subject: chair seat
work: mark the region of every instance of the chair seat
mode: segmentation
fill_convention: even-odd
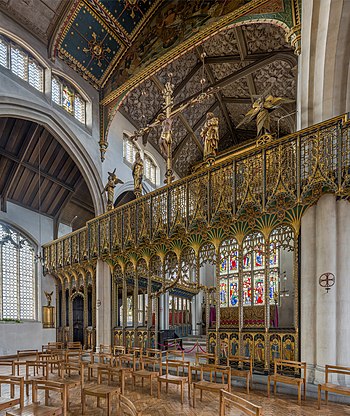
[[[156,376],[160,373],[157,371],[139,370],[135,371],[134,370],[132,374],[134,377],[134,375],[142,377],[147,377]]]
[[[83,390],[85,394],[90,395],[104,395],[116,392],[119,392],[119,387],[105,385],[99,384],[97,385],[95,384],[84,388]]]
[[[326,390],[333,391],[333,392],[338,391],[342,393],[343,394],[350,395],[350,387],[331,383],[325,383],[320,385],[322,390]]]
[[[202,380],[201,381],[195,382],[193,384],[196,388],[205,389],[216,390],[221,391],[219,390],[224,389],[228,388],[228,384],[218,383]]]
[[[167,382],[173,382],[188,381],[188,377],[186,376],[179,376],[168,374],[160,376],[159,375],[158,380],[159,380]]]
[[[20,409],[10,410],[6,412],[6,416],[55,416],[62,415],[63,412],[61,407],[46,406],[38,404],[32,404]]]
[[[294,385],[303,384],[303,381],[304,382],[302,378],[294,378],[286,376],[280,375],[271,375],[270,377],[269,375],[271,381],[281,382],[287,384],[292,384]]]

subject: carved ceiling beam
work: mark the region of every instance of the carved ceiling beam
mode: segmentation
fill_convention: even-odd
[[[186,142],[190,137],[190,134],[187,134],[180,142],[174,150],[173,153],[173,161],[179,155]],[[206,113],[204,113],[199,120],[195,123],[193,127],[192,126],[193,131],[196,131],[201,124],[205,121],[206,117]],[[207,112],[212,112],[216,109],[218,105],[218,101],[215,101],[212,105],[208,110]]]
[[[204,92],[207,92],[211,88],[222,88],[256,71],[277,60],[285,61],[294,66],[297,61],[297,57],[289,54],[283,53],[278,53],[274,54],[271,54],[267,57],[260,60],[254,62],[223,78],[215,83],[204,88]],[[195,98],[202,93],[199,90],[198,92],[188,97],[179,103],[175,107],[174,105],[174,110],[185,104],[189,101]]]
[[[71,192],[74,192],[74,188],[62,181],[58,179],[54,176],[48,173],[41,170],[40,174],[42,177],[47,179],[66,189]],[[3,149],[0,149],[0,156],[3,156],[19,164],[20,160],[17,156],[16,156],[9,152]],[[21,164],[21,166],[26,168],[31,171],[37,174],[39,173],[39,169],[36,166],[24,161]]]
[[[87,204],[79,199],[77,198],[73,195],[70,201],[72,204],[76,205],[81,208],[95,215],[95,212],[94,207],[89,204]]]
[[[251,98],[249,97],[230,97],[222,96],[222,101],[225,103],[242,104],[251,104]]]
[[[43,126],[37,125],[31,135],[27,135],[25,142],[22,145],[18,157],[18,162],[14,164],[10,173],[7,181],[2,191],[1,198],[1,210],[6,212],[7,208],[7,199],[10,191],[17,177],[21,167],[27,154],[29,148],[33,142],[37,138],[37,134],[42,127]],[[47,137],[48,133],[45,129],[42,135]],[[13,141],[15,139],[12,137]],[[22,125],[23,127],[23,122]]]
[[[222,100],[222,95],[220,91],[214,94],[216,98],[218,101],[221,111],[223,114],[230,133],[234,142],[234,143],[238,143],[238,138],[236,132],[235,134],[234,126],[229,115],[228,109]],[[204,70],[206,73],[208,77],[209,82],[212,86],[215,82],[215,78],[211,69],[209,65],[204,64]],[[200,46],[196,48],[196,52],[199,57],[204,53],[203,48]]]
[[[181,120],[188,133],[190,134],[193,140],[197,146],[199,150],[203,153],[203,145],[201,141],[198,138],[190,125],[184,115],[180,113],[179,117]]]
[[[204,59],[205,64],[214,64],[231,63],[235,63],[242,62],[242,57],[241,52],[240,54],[230,55],[213,56],[209,56]],[[257,61],[261,59],[269,57],[275,54],[284,53],[291,56],[295,55],[294,52],[289,49],[282,49],[273,52],[265,53],[260,53],[246,54],[244,60],[244,61],[248,63],[253,61]]]
[[[174,90],[174,97],[175,97],[181,92],[184,87],[198,71],[202,66],[201,62],[198,62],[190,71],[185,77],[178,85]]]
[[[235,30],[235,35],[240,55],[242,61],[243,63],[246,59],[248,55],[248,50],[247,48],[245,36],[242,27],[237,27],[233,30]],[[255,102],[255,97],[253,97],[257,95],[257,92],[256,87],[253,76],[252,74],[247,74],[246,79],[248,86],[249,91],[251,98],[251,102]]]

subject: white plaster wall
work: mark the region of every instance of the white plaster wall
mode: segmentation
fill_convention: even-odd
[[[42,306],[47,304],[44,291],[53,292],[52,301],[52,306],[56,306],[56,293],[55,282],[53,278],[49,276],[43,276],[42,268],[38,262],[37,267],[37,321],[18,323],[4,323],[0,322],[0,355],[15,354],[18,349],[37,349],[41,350],[41,346],[47,342],[56,340],[56,333],[55,329],[42,329],[41,317]],[[31,238],[38,246],[40,242],[43,244],[53,239],[53,221],[48,217],[41,215],[41,238],[39,231],[39,214],[9,202],[7,212],[0,211],[0,220],[4,221],[11,224]]]
[[[99,96],[97,91],[81,77],[64,63],[58,59],[54,62],[48,59],[46,46],[5,15],[0,12],[0,32],[8,36],[41,59],[41,63],[46,66],[45,75],[45,92],[41,93],[3,67],[0,67],[0,116],[21,117],[35,121],[46,126],[51,127],[51,131],[77,164],[87,183],[93,198],[97,214],[102,213],[103,209],[101,194],[102,184],[101,178],[102,166],[98,142],[99,138]],[[51,102],[51,93],[50,76],[52,71],[56,71],[75,85],[87,100],[87,126],[82,124],[60,107]],[[64,136],[68,136],[75,144],[75,150]],[[61,131],[54,127],[55,122]],[[53,120],[52,126],[49,120]]]

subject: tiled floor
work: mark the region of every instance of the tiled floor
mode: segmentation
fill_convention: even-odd
[[[145,380],[145,387],[141,387],[139,382],[135,389],[132,388],[131,381],[129,378],[126,385],[126,396],[130,398],[138,410],[142,411],[142,416],[192,416],[196,415],[207,416],[218,416],[219,412],[219,401],[218,396],[210,393],[204,393],[202,403],[199,399],[199,392],[196,409],[193,409],[187,398],[187,390],[185,393],[185,400],[182,406],[180,402],[180,391],[174,386],[170,385],[168,394],[165,393],[165,385],[160,400],[155,397],[157,389],[155,382],[153,386],[154,396],[150,398],[149,391],[149,386]],[[268,399],[265,392],[259,391],[253,391],[251,394],[247,395],[244,388],[233,387],[233,392],[263,407],[263,415],[266,416],[301,416],[336,415],[350,415],[350,405],[346,405],[336,404],[331,402],[328,406],[322,404],[321,411],[317,410],[317,404],[315,399],[307,399],[300,407],[297,403],[296,396],[282,394],[278,394],[276,398],[272,398]],[[70,415],[81,415],[81,407],[80,388],[75,388],[70,395]],[[96,399],[89,397],[87,399],[87,415],[101,415],[106,414],[105,410],[96,407]],[[227,415],[236,416],[244,415],[239,411],[232,410],[227,412]],[[112,415],[118,415],[116,399],[113,402],[113,408]],[[58,397],[53,395],[50,399],[52,404],[59,404]],[[7,412],[0,412],[0,415],[5,415]],[[4,374],[5,368],[0,370]],[[2,393],[6,393],[5,388]]]

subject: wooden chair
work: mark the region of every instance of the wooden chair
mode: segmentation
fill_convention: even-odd
[[[92,385],[85,386],[82,390],[82,394],[81,398],[82,402],[82,414],[85,414],[86,400],[86,396],[91,396],[97,398],[97,407],[100,407],[100,400],[103,399],[106,401],[107,413],[109,415],[111,415],[111,401],[113,395],[119,395],[120,391],[119,387],[112,386],[101,384],[90,384]]]
[[[161,392],[161,383],[166,383],[166,391],[168,394],[168,385],[171,384],[180,385],[181,391],[181,404],[183,404],[184,398],[184,384],[188,383],[188,398],[190,401],[190,394],[189,371],[189,367],[190,363],[183,361],[182,366],[187,368],[188,376],[183,376],[173,375],[169,373],[169,369],[175,361],[177,364],[182,362],[177,360],[166,360],[166,374],[158,376],[158,398],[160,398]],[[184,375],[184,369],[183,372]],[[178,366],[177,369],[178,371]]]
[[[102,377],[105,373],[107,376],[108,384],[112,381],[113,381],[115,375],[119,378],[119,382],[121,391],[121,394],[124,394],[125,390],[125,381],[127,376],[132,374],[132,368],[120,367],[107,366],[103,367],[102,366],[97,369],[97,380],[99,384],[102,382]]]
[[[246,382],[247,394],[249,394],[249,389],[250,381],[252,381],[253,371],[253,362],[252,357],[236,356],[229,356],[227,360],[227,365],[231,366],[231,376],[236,377],[241,377],[246,379]],[[233,363],[237,365],[233,368],[232,369],[231,363]],[[245,365],[246,363],[246,367],[245,369]]]
[[[304,401],[306,398],[306,362],[290,361],[289,360],[275,359],[274,364],[274,374],[268,376],[267,392],[268,398],[270,395],[270,382],[273,381],[274,385],[274,395],[276,395],[276,383],[279,382],[286,384],[292,385],[296,385],[298,389],[298,404],[301,405],[301,385],[303,385],[303,395]],[[289,376],[282,373],[284,368],[295,370],[295,374],[300,372],[300,376],[297,374],[294,376]]]
[[[116,356],[121,354],[125,354],[126,352],[126,350],[124,346],[114,346],[113,349],[113,355]]]
[[[120,394],[119,397],[119,404],[122,415],[135,416],[141,416],[141,412],[138,412],[136,408],[132,402],[126,397],[122,394]]]
[[[226,366],[214,365],[201,365],[200,380],[193,383],[193,406],[195,409],[196,401],[196,390],[199,389],[201,393],[200,398],[202,400],[203,391],[209,391],[219,393],[221,389],[231,391],[231,368]],[[215,380],[218,373],[221,373],[221,382],[213,381],[213,376],[215,376]],[[209,373],[209,381],[204,379],[204,373]],[[225,375],[226,377],[226,383],[225,380]]]
[[[198,353],[198,351],[195,355],[195,361],[197,365],[203,364],[216,365],[217,363],[217,358],[215,354],[211,353]]]
[[[177,376],[179,376],[179,370],[181,367],[184,372],[184,366],[185,358],[184,351],[182,350],[170,350],[166,351],[166,359],[169,363],[169,367],[177,368],[176,369]]]
[[[47,380],[48,378],[48,362],[46,361],[34,360],[36,361],[26,361],[26,373],[24,381],[24,383],[26,387],[26,394],[28,397],[29,393],[29,386],[34,382],[32,381],[43,380]]]
[[[34,355],[36,360],[38,357],[38,350],[36,349],[25,349],[23,350],[17,350],[17,361],[20,361],[21,357],[33,356]]]
[[[144,379],[149,379],[150,383],[150,394],[152,397],[152,381],[162,374],[162,364],[161,357],[158,362],[154,362],[152,363],[153,367],[153,371],[147,370],[144,368],[146,364],[150,364],[144,362],[142,358],[140,362],[141,367],[139,370],[135,370],[131,373],[133,381],[133,387],[135,387],[136,381],[136,377],[141,378],[142,384],[142,388],[144,385]],[[156,370],[155,367],[157,365],[159,366],[159,370]]]
[[[262,416],[262,407],[254,404],[236,395],[231,393],[221,389],[220,394],[220,416],[225,416],[225,410],[227,406],[232,408],[239,409],[244,415],[253,416]]]
[[[5,375],[15,375],[15,367],[14,360],[1,360],[0,362],[0,366],[3,367],[9,367],[10,374],[2,374]]]
[[[0,411],[10,408],[14,406],[19,405],[21,410],[24,405],[24,377],[17,377],[13,375],[0,375]],[[10,390],[10,397],[5,397],[1,395],[1,388],[4,384],[9,386]],[[19,397],[15,397],[15,390],[17,386],[19,389]]]
[[[60,415],[67,416],[67,409],[66,405],[67,401],[67,389],[65,385],[61,383],[55,381],[43,380],[34,380],[32,388],[32,402],[34,403],[25,406],[21,409],[18,409],[7,411],[6,416],[56,416]],[[50,392],[54,392],[59,393],[61,398],[62,406],[48,406],[49,394]],[[38,390],[43,390],[45,393],[45,405],[40,404],[38,400]]]
[[[75,341],[77,342],[67,342],[67,350],[83,351],[82,350],[82,346],[80,341]]]
[[[66,385],[66,407],[69,411],[69,394],[71,389],[78,387],[82,389],[84,386],[85,363],[82,362],[78,363],[67,362],[67,363],[63,362],[60,366],[58,374],[53,380],[62,384]]]
[[[346,376],[350,376],[350,367],[337,366],[333,365],[325,365],[325,383],[318,385],[318,409],[320,409],[321,404],[321,400],[322,390],[326,391],[325,392],[325,400],[328,405],[328,392],[350,396],[350,387],[329,382],[329,374],[340,374]]]

